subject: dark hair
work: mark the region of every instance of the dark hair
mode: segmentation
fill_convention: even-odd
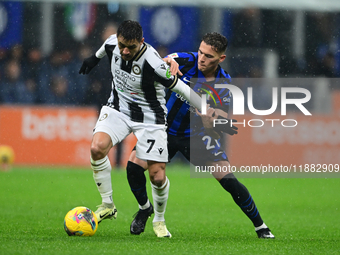
[[[202,41],[203,41],[208,45],[212,46],[212,47],[215,51],[219,53],[223,53],[225,52],[227,48],[228,42],[227,38],[221,34],[220,34],[216,32],[211,32],[213,33],[208,33],[203,36]]]
[[[136,21],[128,20],[126,20],[119,25],[117,32],[117,37],[122,36],[125,40],[130,41],[136,40],[139,42],[141,41],[143,37],[143,33],[141,25]]]

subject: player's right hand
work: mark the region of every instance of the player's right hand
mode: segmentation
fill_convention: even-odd
[[[92,57],[87,58],[84,60],[82,65],[79,71],[79,74],[87,74],[97,65],[100,60],[100,58],[98,58],[94,55],[90,56]]]
[[[183,74],[179,69],[179,65],[173,58],[169,57],[165,57],[164,59],[163,57],[163,61],[169,65],[170,67],[170,71],[172,75],[176,75],[177,74],[181,76],[183,76]]]

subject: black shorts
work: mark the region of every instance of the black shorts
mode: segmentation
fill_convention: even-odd
[[[216,141],[209,136],[205,134],[203,134],[191,137],[179,137],[168,134],[168,143],[169,161],[173,158],[178,151],[190,162],[195,165],[205,165],[208,160],[213,162],[220,161],[228,161],[228,158],[223,148],[222,138]]]

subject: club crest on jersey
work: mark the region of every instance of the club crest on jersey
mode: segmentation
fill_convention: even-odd
[[[105,120],[108,116],[108,115],[106,112],[104,115],[100,117],[99,121],[101,121]]]
[[[138,65],[134,65],[132,68],[133,73],[137,75],[139,75],[141,73],[141,69]]]

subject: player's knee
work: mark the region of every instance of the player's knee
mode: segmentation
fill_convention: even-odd
[[[159,179],[153,179],[155,180],[151,181],[153,185],[155,185],[157,187],[161,187],[163,183],[163,180]]]
[[[164,183],[166,179],[165,168],[165,163],[155,162],[148,161],[148,165],[149,173],[150,180],[152,184],[158,187],[161,187]]]
[[[106,151],[107,151],[103,143],[99,142],[96,142],[91,144],[91,156],[93,160],[97,160],[101,159],[106,156]]]
[[[150,176],[150,180],[152,184],[158,187],[160,187],[164,184],[165,180],[166,179],[162,176],[154,175],[156,176]]]

